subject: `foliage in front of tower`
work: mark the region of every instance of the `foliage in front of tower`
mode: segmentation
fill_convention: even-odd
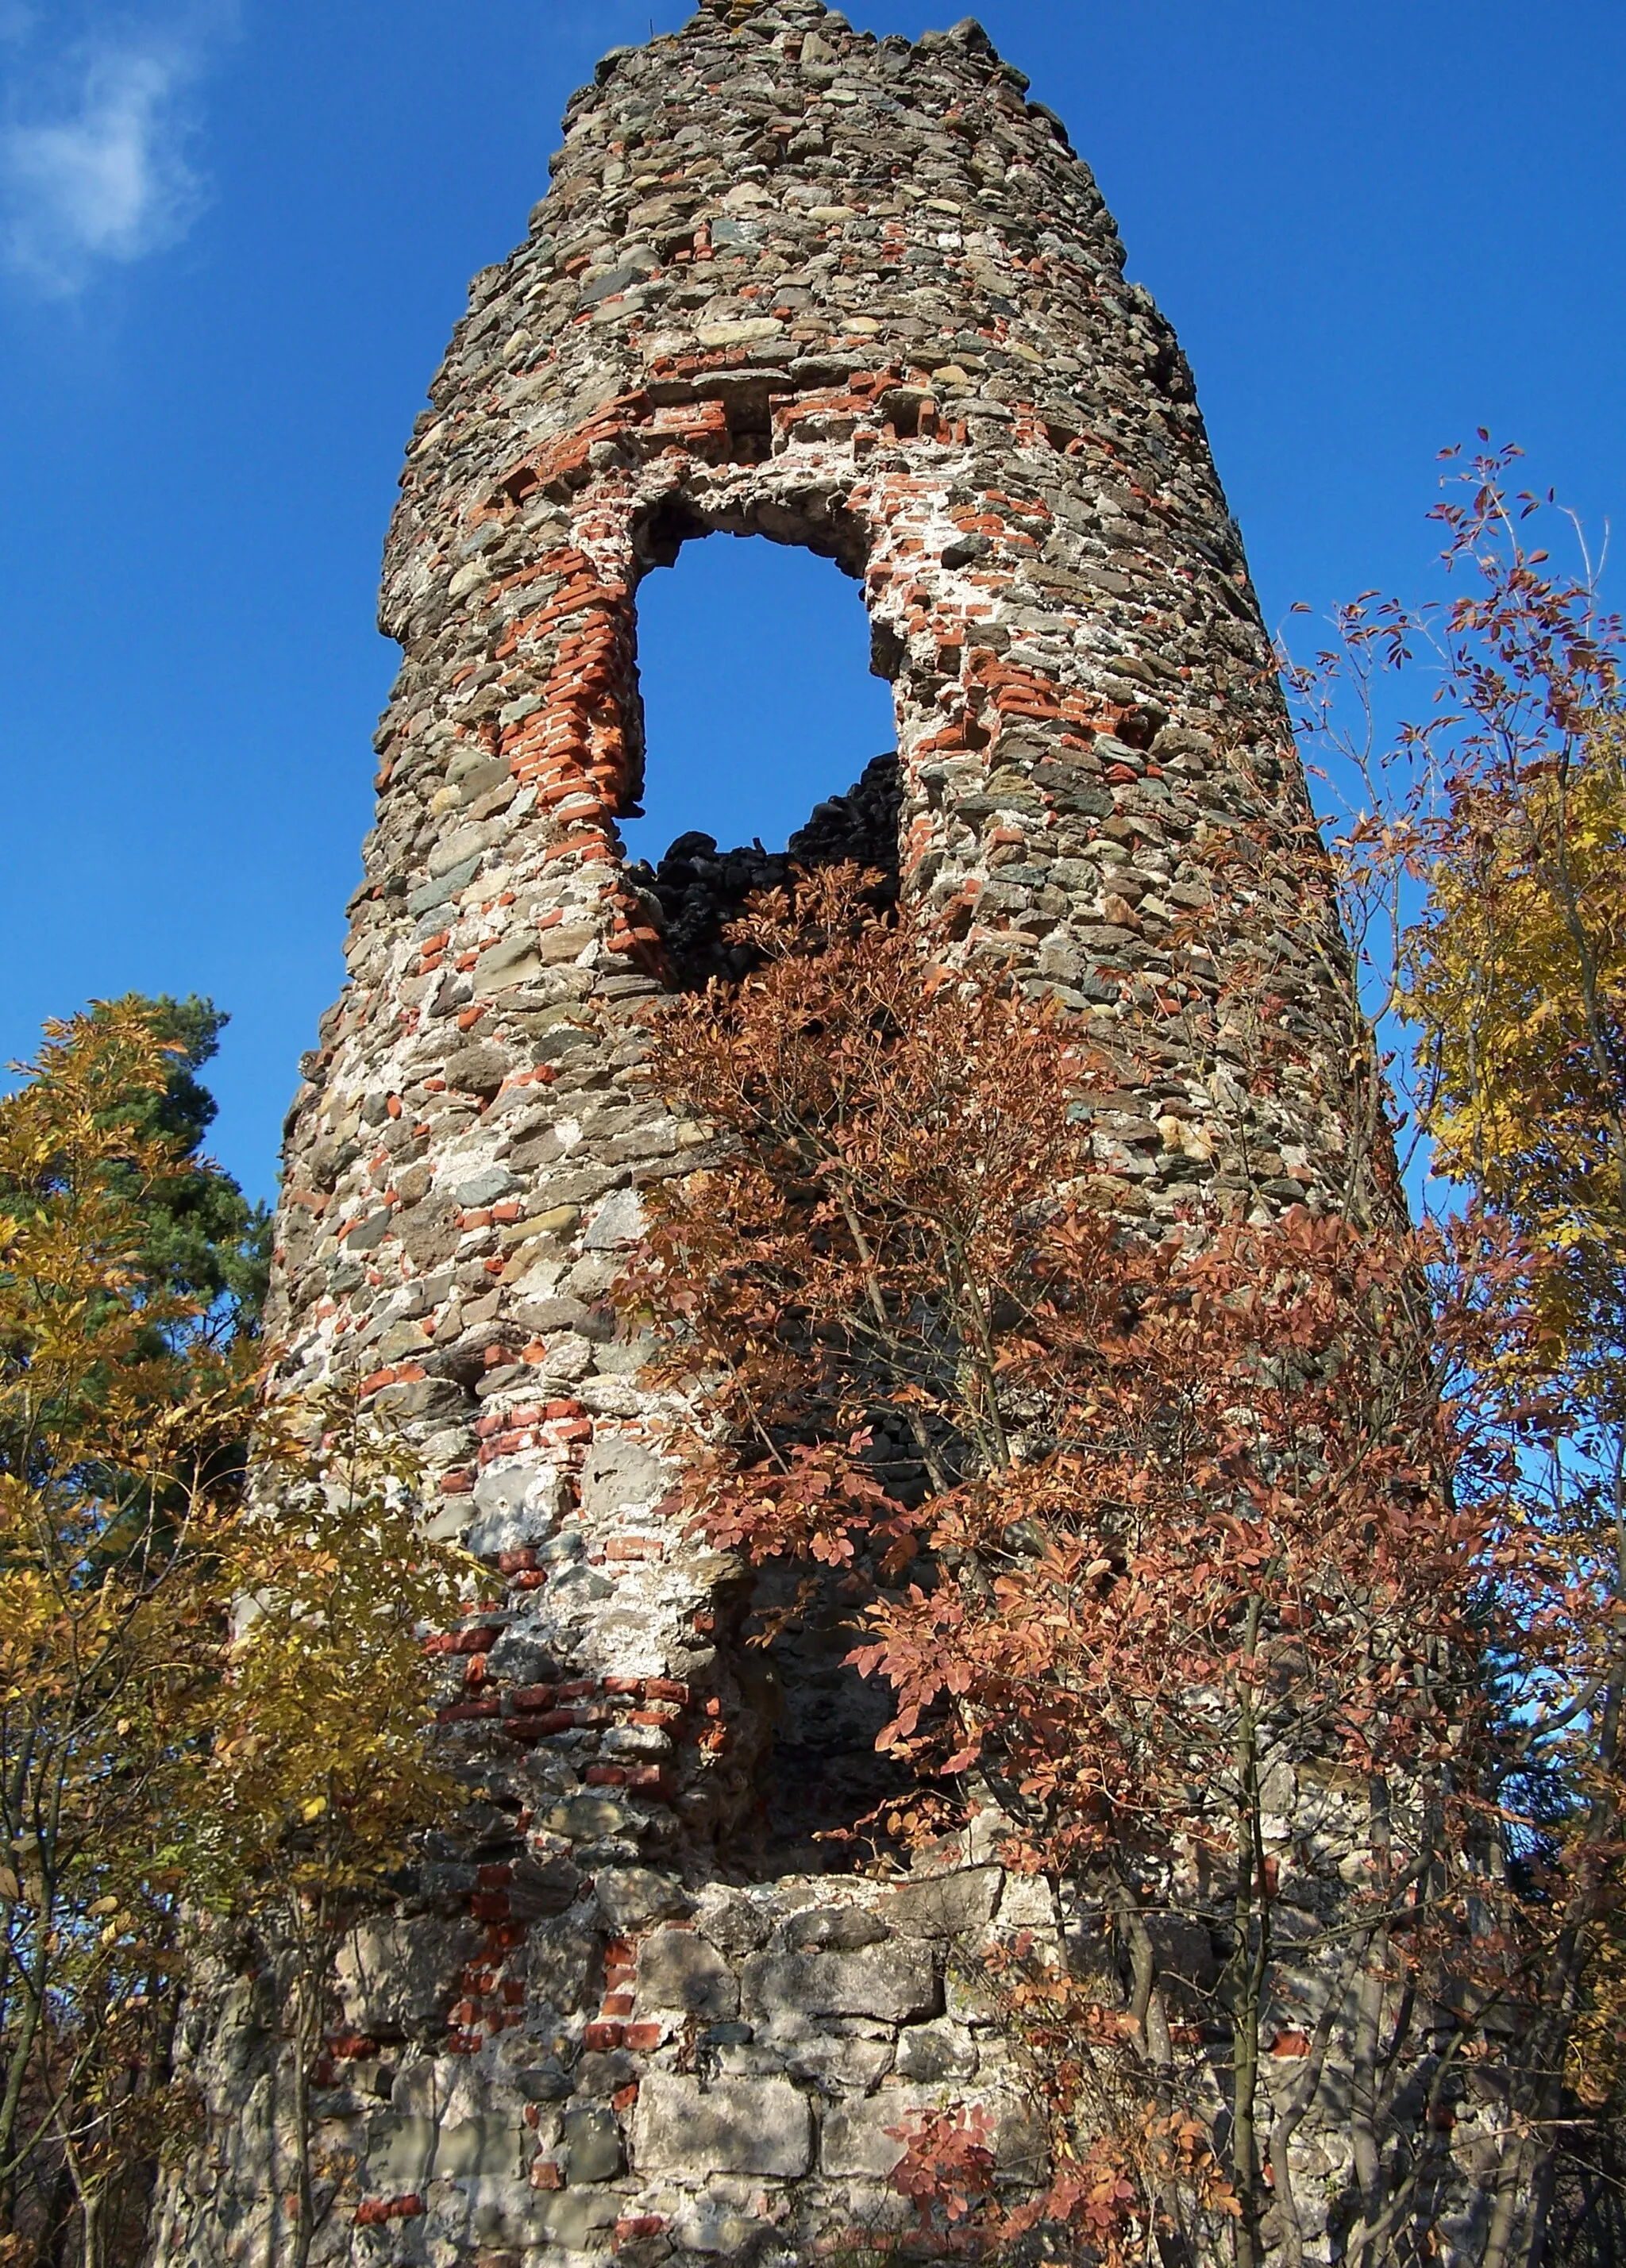
[[[868,910],[850,873],[760,903],[739,932],[761,962],[742,986],[681,1001],[656,1021],[651,1077],[716,1141],[703,1173],[664,1185],[627,1300],[664,1326],[667,1381],[684,1396],[687,1509],[718,1546],[836,1573],[850,1604],[856,1664],[893,1697],[882,1746],[909,1763],[916,1788],[865,1823],[878,1850],[947,1851],[969,1825],[1039,1883],[1048,1919],[980,1980],[1011,2018],[1048,2133],[1048,2173],[1034,2194],[1012,2192],[978,2108],[905,2119],[898,2175],[925,2240],[1004,2249],[1037,2230],[1103,2259],[1300,2260],[1329,2235],[1367,2268],[1456,2242],[1477,2262],[1606,2258],[1620,2221],[1622,1682],[1622,799],[1613,625],[1519,544],[1494,465],[1483,465],[1468,511],[1446,507],[1453,563],[1483,579],[1443,620],[1446,696],[1382,774],[1389,800],[1335,846],[1353,912],[1387,908],[1393,965],[1378,969],[1372,920],[1352,980],[1385,980],[1419,1037],[1415,1089],[1443,1200],[1415,1231],[1375,1197],[1359,1230],[1324,1214],[1191,1203],[1173,1231],[1136,1220],[1092,1135],[1154,1072],[1129,1022],[1116,1049],[960,964],[943,937]],[[1350,622],[1357,658],[1401,659],[1416,627],[1375,613]],[[1330,2193],[1303,2175],[1311,2133],[1348,2167]],[[1393,1188],[1393,1160],[1376,1158],[1364,1186]]]
[[[1497,1879],[1489,1786],[1501,1731],[1487,1660],[1517,1642],[1498,1602],[1530,1581],[1525,1536],[1501,1488],[1480,1485],[1485,1451],[1465,1413],[1445,1401],[1423,1248],[1300,1211],[1268,1224],[1192,1214],[1160,1241],[1126,1221],[1093,1156],[1092,1122],[1135,1071],[1074,1044],[1063,1022],[937,959],[930,936],[866,915],[850,877],[825,879],[748,922],[760,976],[680,1005],[658,1025],[654,1076],[720,1143],[707,1170],[662,1192],[645,1261],[627,1292],[667,1322],[670,1375],[693,1414],[684,1456],[688,1510],[718,1545],[841,1570],[852,1603],[856,1663],[894,1696],[882,1744],[909,1761],[916,1789],[868,1824],[881,1844],[931,1849],[977,1816],[998,1820],[1002,1856],[1059,1896],[1064,1960],[1044,1930],[998,1974],[1048,2118],[1051,2177],[1038,2197],[979,2215],[1003,2243],[1040,2223],[1126,2261],[1154,2236],[1261,2262],[1296,2211],[1291,2139],[1333,2063],[1350,2061],[1375,2160],[1364,2213],[1373,2242],[1428,2210],[1447,2169],[1452,2121],[1475,2115],[1473,2073],[1497,2022],[1528,2019],[1527,1917]],[[1456,2011],[1420,2068],[1413,2010],[1449,1998]],[[942,2137],[929,2124],[905,2164],[922,2209],[953,2211],[917,2174]],[[1399,2156],[1382,2141],[1397,2120],[1416,2124],[1422,2149]],[[1476,1952],[1471,1908],[1497,1909],[1493,1943]],[[1365,1852],[1353,1913],[1338,1860]],[[1341,2023],[1351,1997],[1371,2014],[1358,2041]]]
[[[108,1108],[136,1138],[162,1145],[167,1164],[140,1192],[139,1203],[146,1225],[141,1249],[141,1268],[150,1283],[188,1305],[188,1329],[225,1339],[256,1331],[265,1295],[270,1257],[271,1217],[264,1204],[249,1203],[234,1180],[202,1155],[202,1145],[219,1107],[197,1074],[216,1056],[227,1016],[207,999],[130,995],[115,1003],[95,1005],[89,1014],[99,1025],[130,1017],[148,1025],[163,1049],[164,1079],[158,1089],[138,1083]]]

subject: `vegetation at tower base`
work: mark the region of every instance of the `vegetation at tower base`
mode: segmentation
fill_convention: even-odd
[[[882,1745],[909,1762],[914,1786],[868,1823],[882,1846],[936,1847],[969,1828],[1008,1865],[1050,1887],[1062,1926],[1011,1950],[988,1982],[1012,2015],[1050,2131],[1048,2182],[970,2205],[967,2129],[933,2114],[913,2133],[901,2178],[928,2222],[971,2224],[1001,2246],[1037,2228],[1107,2257],[1291,2258],[1328,2234],[1350,2260],[1405,2258],[1430,2228],[1482,2255],[1463,2154],[1484,2178],[1523,2146],[1513,2100],[1544,1954],[1541,1908],[1502,1867],[1505,1725],[1491,1665],[1515,1658],[1532,1594],[1551,1570],[1510,1491],[1498,1437],[1447,1387],[1447,1369],[1479,1359],[1495,1292],[1475,1253],[1294,1212],[1274,1223],[1225,1220],[1196,1201],[1172,1233],[1127,1225],[1093,1162],[1092,1116],[1134,1077],[992,979],[965,980],[919,932],[866,914],[848,874],[759,909],[743,932],[767,965],[738,990],[684,1001],[657,1020],[651,1076],[719,1140],[705,1170],[660,1192],[646,1256],[626,1289],[666,1322],[669,1374],[688,1395],[684,1500],[717,1544],[837,1572],[856,1630],[855,1663],[894,1694]],[[1305,2197],[1306,2163],[1334,2148],[1348,2170],[1342,2199]]]
[[[456,1605],[455,1563],[424,1544],[404,1503],[399,1466],[338,1403],[301,1412],[269,1410],[258,1398],[258,1350],[222,1296],[246,1299],[254,1220],[234,1186],[195,1154],[212,1105],[190,1078],[219,1020],[194,1003],[179,1011],[130,997],[48,1029],[42,1055],[0,1110],[0,2258],[102,2264],[138,2257],[156,2161],[190,2122],[170,2055],[191,1914],[203,1907],[299,1918],[286,1933],[306,1977],[337,1901],[373,1886],[394,1857],[406,1810],[444,1793],[422,1755],[430,1675],[414,1624]],[[243,1444],[250,1427],[284,1485],[263,1506],[245,1504]]]

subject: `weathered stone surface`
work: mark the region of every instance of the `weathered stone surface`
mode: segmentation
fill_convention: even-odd
[[[984,1867],[912,1881],[890,1893],[878,1910],[886,1922],[896,1930],[928,1937],[944,1937],[985,1926],[991,1918],[999,1897],[1004,1872],[997,1867]]]
[[[343,2005],[346,2022],[354,2031],[379,2036],[414,2036],[439,2029],[464,1967],[479,1943],[481,1933],[473,1922],[426,1916],[407,1919],[373,1919],[360,1924],[342,1943],[335,1963],[335,1980]]]
[[[584,1513],[589,1520],[615,1513],[629,1506],[650,1506],[666,1493],[675,1476],[673,1467],[640,1442],[612,1437],[594,1446],[581,1479],[581,1498]]]
[[[870,2093],[894,2066],[894,2049],[891,2037],[869,2038],[819,2031],[791,2031],[776,2025],[768,2036],[774,2052],[792,2076],[812,2081],[826,2094]]]
[[[639,1950],[637,1987],[640,2007],[656,2010],[684,2010],[712,2021],[733,2018],[739,2007],[740,1989],[737,1976],[705,1938],[695,1933],[661,1928],[644,1939]]]
[[[897,1943],[848,1954],[761,1955],[746,1962],[741,2006],[747,2015],[784,2011],[812,2015],[856,2015],[897,2022],[932,2014],[940,2004],[939,1989],[931,1955],[922,1947]]]
[[[594,1885],[600,1909],[610,1927],[618,1932],[640,1929],[655,1921],[682,1912],[689,1901],[679,1879],[643,1867],[603,1867],[597,1872]]]
[[[964,2026],[948,2021],[934,2021],[908,2028],[901,2033],[897,2044],[894,2067],[901,2080],[934,2081],[969,2079],[976,2074],[979,2059],[973,2036]]]
[[[529,1995],[536,2001],[562,2014],[573,2013],[584,2005],[595,1966],[595,1947],[590,1933],[571,1923],[557,1921],[533,1926],[526,1936],[526,1973]]]
[[[566,2113],[561,2125],[560,2161],[571,2184],[588,2183],[612,2179],[623,2170],[624,2152],[619,2123],[612,2111],[603,2109],[585,2109]]]
[[[891,2130],[899,2127],[910,2111],[931,2100],[912,2090],[886,2089],[875,2096],[858,2101],[850,2101],[828,2111],[822,2122],[820,2151],[821,2170],[828,2176],[886,2177],[903,2158],[904,2144]]]
[[[533,1463],[504,1465],[482,1474],[474,1491],[475,1519],[464,1538],[467,1549],[479,1557],[492,1557],[537,1544],[549,1535],[569,1500],[566,1475],[552,1466],[539,1470]]]
[[[552,2195],[533,2191],[526,2200],[516,2199],[505,2213],[499,2208],[487,2208],[472,2232],[485,2244],[513,2240],[521,2243],[555,2245],[572,2253],[598,2250],[595,2241],[612,2229],[623,2210],[624,2199],[611,2191],[569,2190]]]
[[[982,2108],[990,2112],[994,2150],[1001,2161],[1034,2179],[1043,2168],[1042,2130],[1018,2099],[1005,2092],[967,2092],[957,2087],[887,2084],[865,2100],[851,2100],[825,2113],[820,2133],[820,2167],[827,2176],[886,2177],[899,2162],[904,2149],[895,2132],[915,2112],[960,2105]]]
[[[703,1887],[695,1901],[696,1926],[724,1954],[737,1959],[761,1947],[769,1933],[770,1918],[761,1903],[717,1883]]]
[[[422,2190],[430,2178],[505,2177],[519,2174],[525,2134],[518,2117],[487,2116],[444,2125],[432,2117],[384,2115],[370,2120],[367,2131],[367,2163],[370,2183],[385,2192]]]
[[[791,1953],[853,1952],[885,1941],[890,1933],[887,1921],[864,1906],[844,1904],[802,1910],[782,1923],[776,1940],[781,1949]]]
[[[640,2088],[633,2131],[633,2161],[640,2173],[676,2173],[695,2167],[722,2172],[793,2177],[808,2172],[813,2159],[813,2124],[810,2103],[785,2080],[717,2080],[708,2089],[698,2080],[652,2073]]]

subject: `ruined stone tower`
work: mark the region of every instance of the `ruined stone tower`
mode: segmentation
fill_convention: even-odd
[[[1306,806],[1260,616],[1177,342],[1137,284],[1090,172],[975,23],[911,42],[857,33],[815,0],[710,1],[680,34],[610,55],[570,106],[552,187],[512,256],[480,275],[411,443],[386,559],[381,622],[404,661],[379,739],[378,815],[351,913],[349,978],[291,1110],[272,1319],[289,1384],[357,1375],[419,1447],[439,1521],[507,1579],[504,1609],[450,1640],[467,1677],[445,1735],[478,1794],[475,1842],[434,1836],[400,1914],[361,1931],[342,1967],[345,2009],[319,2102],[327,2164],[317,2259],[557,2263],[585,2255],[811,2257],[820,2239],[885,2213],[901,2111],[947,2095],[994,2107],[1008,2157],[1026,2147],[1022,2106],[997,2027],[945,1949],[1035,1918],[1034,1893],[970,1850],[959,1870],[894,1889],[806,1872],[791,1799],[859,1742],[828,1657],[792,1661],[776,1717],[731,1655],[713,1594],[725,1568],[670,1521],[658,1409],[605,1303],[649,1177],[683,1171],[691,1133],[635,1089],[625,1007],[674,979],[661,890],[624,863],[615,822],[638,799],[645,759],[636,674],[636,589],[687,541],[719,532],[807,547],[864,582],[877,668],[895,688],[899,770],[822,821],[828,846],[899,858],[901,888],[945,913],[963,946],[1093,1019],[1137,1005],[1165,1011],[1164,1079],[1099,1131],[1102,1163],[1155,1216],[1204,1177],[1269,1211],[1333,1182],[1344,1142],[1336,1074],[1257,1099],[1249,1157],[1227,1150],[1214,1065],[1181,1053],[1181,1005],[1202,998],[1211,960],[1187,932],[1212,901],[1214,847],[1243,821],[1300,876],[1275,906],[1275,1001],[1313,1061],[1327,889],[1302,848]],[[211,2138],[168,2205],[167,2257],[198,2264],[266,2258],[281,2097],[266,1985],[243,1981],[195,2044]],[[895,850],[875,833],[901,796]]]

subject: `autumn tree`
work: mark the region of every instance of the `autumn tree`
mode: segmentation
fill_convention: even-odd
[[[86,2262],[101,2259],[114,2223],[135,2206],[128,2182],[154,2139],[178,1972],[178,1902],[185,1870],[181,1820],[198,1785],[195,1712],[218,1640],[206,1570],[232,1516],[251,1385],[247,1362],[200,1325],[202,1302],[151,1261],[154,1212],[181,1173],[202,1173],[158,1123],[174,1063],[145,1004],[129,1000],[48,1028],[43,1052],[23,1085],[0,1101],[0,2222],[44,2237],[77,2213]]]
[[[211,1749],[189,1888],[199,1903],[254,1926],[286,1985],[293,2217],[276,2235],[279,2257],[305,2268],[323,2205],[333,2199],[313,2155],[311,2083],[331,2015],[334,1961],[357,1914],[386,1897],[390,1876],[406,1859],[411,1831],[455,1806],[460,1792],[431,1749],[437,1666],[424,1642],[455,1616],[479,1569],[457,1550],[425,1539],[415,1461],[354,1396],[337,1388],[313,1403],[266,1412],[258,1432],[255,1499],[238,1524],[227,1557],[235,1626],[207,1706]]]
[[[155,2161],[187,2132],[190,2108],[170,2054],[178,2004],[208,1912],[255,1926],[291,1974],[294,2210],[289,2257],[303,2259],[313,2224],[308,2089],[337,1935],[360,1900],[382,1896],[408,1827],[448,1793],[426,1750],[435,1668],[423,1640],[457,1603],[464,1563],[422,1538],[412,1463],[342,1388],[295,1406],[263,1399],[254,1336],[256,1217],[197,1150],[211,1108],[193,1078],[218,1020],[131,997],[48,1028],[40,1057],[0,1105],[0,2245],[8,2262],[36,2257],[90,2268],[138,2256]]]
[[[224,1341],[257,1332],[269,1272],[271,1217],[265,1204],[248,1201],[235,1180],[208,1158],[202,1147],[219,1107],[198,1074],[216,1057],[228,1017],[208,998],[130,994],[114,1003],[92,1005],[92,1021],[135,1017],[148,1026],[162,1048],[164,1080],[158,1088],[139,1080],[123,1097],[109,1099],[108,1110],[134,1134],[162,1147],[167,1168],[140,1188],[137,1202],[146,1223],[138,1263],[147,1282],[188,1305],[187,1329]]]
[[[1537,1865],[1551,1927],[1537,2021],[1527,2042],[1524,2137],[1500,2196],[1514,2257],[1606,2259],[1626,2240],[1626,2158],[1619,2146],[1626,2018],[1618,1914],[1622,1810],[1619,1752],[1626,1532],[1626,727],[1621,707],[1621,624],[1602,608],[1590,562],[1565,574],[1540,540],[1553,499],[1509,491],[1517,451],[1484,449],[1464,466],[1453,453],[1439,507],[1450,595],[1421,608],[1369,596],[1338,617],[1336,641],[1294,680],[1346,809],[1332,842],[1349,910],[1365,945],[1370,1005],[1392,1007],[1401,1029],[1392,1066],[1419,1138],[1414,1177],[1424,1207],[1452,1220],[1454,1246],[1495,1256],[1498,1297],[1483,1309],[1470,1388],[1506,1444],[1529,1536],[1540,1539],[1543,1584],[1521,1602],[1525,1623],[1509,1675],[1515,1706],[1503,1783],[1514,1846]],[[1413,686],[1431,695],[1410,721],[1384,727]]]
[[[758,908],[741,932],[762,964],[740,987],[674,1002],[655,1022],[650,1076],[715,1142],[700,1171],[657,1192],[647,1250],[624,1292],[666,1325],[667,1373],[691,1413],[684,1453],[689,1511],[718,1544],[840,1570],[855,1609],[855,1662],[894,1697],[882,1745],[909,1760],[914,1788],[875,1823],[906,1845],[928,1845],[981,1814],[1010,1864],[1049,1881],[1064,1929],[1004,1980],[1052,2137],[1050,2183],[1022,2206],[976,2209],[990,2241],[1038,2226],[1107,2258],[1297,2259],[1322,2229],[1320,2205],[1299,2181],[1301,2129],[1326,2117],[1323,2080],[1341,2070],[1352,2177],[1335,2230],[1352,2262],[1409,2257],[1459,2183],[1451,2130],[1469,2124],[1495,2161],[1511,2146],[1505,2099],[1483,2077],[1489,2045],[1529,2019],[1533,1975],[1515,1916],[1499,1911],[1493,1608],[1527,1578],[1526,1545],[1490,1462],[1462,1488],[1480,1445],[1448,1398],[1423,1255],[1409,1238],[1296,1211],[1276,1222],[1225,1222],[1199,1204],[1160,1237],[1122,1217],[1119,1186],[1095,1168],[1092,1126],[1146,1075],[1129,1038],[1109,1060],[1055,1014],[945,961],[932,934],[878,918],[846,874]],[[922,2199],[934,2149],[965,2191],[979,2144],[961,2132],[922,2136],[904,2170]],[[1484,1285],[1464,1279],[1460,1329],[1479,1329]]]

